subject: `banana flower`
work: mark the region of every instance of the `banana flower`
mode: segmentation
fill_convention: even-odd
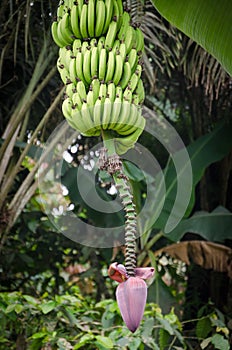
[[[147,286],[144,280],[150,278],[154,275],[154,268],[134,268],[135,276],[128,276],[126,269],[122,264],[115,263],[111,264],[108,270],[109,277],[114,280],[120,283],[116,290],[116,297],[119,308],[123,319],[127,327],[130,331],[134,333],[139,326],[143,316],[147,297]]]

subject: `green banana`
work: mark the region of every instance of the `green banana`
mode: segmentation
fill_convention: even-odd
[[[106,13],[106,7],[104,1],[100,0],[97,0],[96,5],[96,16],[95,31],[95,35],[96,37],[100,37],[102,35],[105,21]]]
[[[92,83],[91,82],[91,50],[89,49],[87,49],[84,54],[83,59],[83,72],[85,80],[87,83],[88,84]]]
[[[103,47],[104,49],[105,45],[105,36],[101,36],[98,41],[97,47],[98,47],[99,53],[100,55],[100,53]]]
[[[73,57],[70,62],[69,68],[69,72],[70,80],[74,83],[76,83],[77,72],[76,71],[76,59],[77,58]]]
[[[119,31],[120,27],[120,11],[117,0],[113,0],[113,18],[117,23],[117,28]]]
[[[122,16],[124,11],[123,4],[122,0],[115,0],[117,4],[119,12],[119,15],[117,15],[118,28],[121,28],[122,22]]]
[[[82,37],[82,38],[87,39],[89,37],[87,25],[88,25],[88,7],[86,3],[84,3],[82,7],[80,19],[80,30]]]
[[[131,18],[130,17],[129,13],[125,11],[124,11],[122,15],[122,21],[120,29],[118,35],[118,37],[120,41],[124,41],[125,39],[125,34],[127,30],[127,29],[130,25]]]
[[[116,57],[115,62],[116,60],[115,66],[115,70],[114,74],[113,79],[114,84],[117,85],[119,82],[122,76],[123,70],[123,62],[122,58],[120,54],[117,54]]]
[[[128,84],[129,81],[131,77],[131,67],[129,62],[128,61],[124,63],[123,69],[123,73],[121,79],[119,83],[123,90],[124,89],[125,89]]]
[[[71,119],[72,105],[72,100],[68,97],[63,101],[62,106],[62,112],[65,118],[70,119]]]
[[[75,92],[72,97],[73,106],[78,110],[81,110],[82,106],[83,103],[79,93],[77,92]]]
[[[58,21],[61,20],[66,11],[66,7],[64,3],[65,2],[60,1],[57,8],[57,19]]]
[[[93,136],[91,135],[93,134],[89,135],[87,131],[88,127],[84,121],[84,119],[82,115],[81,110],[74,109],[73,108],[71,116],[73,118],[71,119],[73,124],[74,124],[76,130],[78,130],[82,135],[87,136]]]
[[[98,42],[96,38],[94,37],[90,40],[90,44],[91,48],[96,47]]]
[[[88,31],[89,37],[93,38],[95,34],[95,0],[88,0]]]
[[[91,76],[93,78],[98,75],[99,56],[98,48],[96,46],[91,49],[92,53],[91,54],[91,62],[90,66]]]
[[[100,128],[100,129],[102,128],[102,124],[101,120],[102,118],[102,114],[103,104],[101,100],[101,96],[100,98],[99,96],[95,103],[93,109],[93,121],[96,128]]]
[[[82,42],[80,39],[75,39],[73,43],[73,47],[72,51],[74,56],[76,56],[76,55],[80,48],[81,48]]]
[[[60,74],[61,79],[65,85],[68,83],[69,79],[69,73],[67,69],[65,67],[60,61],[60,58],[58,58],[57,63],[57,68]]]
[[[89,42],[86,40],[82,42],[81,49],[82,54],[84,55],[87,49],[90,49]]]
[[[63,64],[67,70],[69,70],[69,66],[71,61],[71,51],[69,50],[67,50],[66,46],[59,49],[59,55],[61,64]]]
[[[124,63],[125,60],[127,51],[126,46],[126,44],[122,42],[120,45],[119,50],[120,55],[121,55]]]
[[[128,54],[133,47],[134,49],[134,47],[136,43],[135,39],[136,39],[135,35],[135,31],[133,27],[132,26],[128,26],[128,27],[125,33],[124,32],[125,37],[124,38],[124,42],[126,46],[126,53]]]
[[[125,100],[123,100],[121,104],[121,109],[120,114],[117,125],[116,125],[115,129],[116,131],[120,130],[120,128],[126,124],[127,126],[127,120],[129,120],[130,113],[131,103]]]
[[[140,28],[136,28],[135,30],[136,36],[136,49],[138,53],[139,51],[139,53],[143,51],[144,49],[144,37],[143,33]]]
[[[61,49],[64,45],[65,47],[65,42],[64,42],[62,37],[61,39],[58,35],[58,22],[56,21],[54,21],[51,26],[51,29],[52,37],[57,46],[59,46]]]
[[[113,46],[112,51],[113,51],[115,55],[119,53],[120,41],[119,39],[116,39]]]
[[[121,100],[122,102],[123,92],[122,88],[119,84],[117,87],[116,85],[115,94],[116,92],[116,97],[119,97]]]
[[[114,83],[112,82],[108,84],[107,89],[107,97],[111,100],[109,101],[114,102],[116,95],[116,88]]]
[[[86,85],[86,83],[83,72],[83,55],[81,51],[79,51],[76,56],[76,68],[77,78],[84,82]]]
[[[123,95],[123,100],[125,100],[129,102],[130,103],[132,103],[132,90],[128,87],[124,90]]]
[[[139,97],[140,101],[139,100],[140,104],[143,103],[143,102],[145,98],[145,92],[142,80],[140,78],[137,85],[137,86],[135,90],[135,95],[136,93]]]
[[[76,88],[75,84],[71,83],[67,85],[65,90],[65,94],[71,99],[72,99],[72,97],[76,90]]]
[[[117,33],[117,23],[116,21],[112,21],[110,24],[106,35],[105,44],[106,49],[112,49]]]
[[[64,45],[68,45],[73,43],[72,42],[74,41],[74,35],[71,29],[70,18],[69,14],[67,13],[65,13],[61,20],[58,22],[57,31],[58,38],[66,44]]]
[[[85,134],[86,132],[90,134],[93,132],[94,126],[93,120],[92,120],[89,106],[88,106],[87,102],[85,102],[82,104],[81,113],[83,121],[86,126],[86,129]]]
[[[112,19],[113,11],[113,0],[105,0],[105,6],[106,10],[105,21],[104,26],[102,32],[104,34],[106,33],[109,27],[110,23]]]
[[[137,86],[141,76],[142,70],[142,69],[141,65],[137,65],[135,72],[131,75],[131,79],[129,81],[128,85],[130,88],[132,92],[136,89]]]
[[[105,77],[105,82],[108,82],[112,80],[113,78],[115,67],[115,55],[113,51],[110,51],[108,55],[107,68],[106,74]]]
[[[94,100],[94,95],[91,85],[87,94],[86,101],[87,103],[90,108],[94,106],[95,101]]]
[[[82,9],[84,2],[84,0],[77,0],[77,4],[79,13],[79,19],[81,16]]]
[[[116,97],[113,103],[112,107],[111,116],[110,120],[109,129],[115,130],[116,125],[117,126],[120,115],[122,103],[122,101],[120,97]]]
[[[99,92],[99,96],[101,99],[101,100],[103,104],[107,95],[107,85],[105,83],[101,83],[100,85]]]
[[[128,54],[128,61],[131,67],[131,71],[133,74],[135,70],[138,62],[138,54],[136,49],[132,48]]]
[[[81,80],[77,82],[76,86],[76,90],[79,94],[80,96],[82,101],[85,100],[86,100],[87,96],[85,85],[83,81]]]
[[[91,86],[93,91],[94,97],[95,102],[99,96],[100,84],[100,82],[98,78],[94,78],[92,81]]]
[[[109,97],[106,97],[103,104],[102,119],[102,126],[103,130],[105,130],[107,129],[109,124],[111,120],[112,103]]]
[[[79,24],[79,12],[78,7],[79,6],[75,5],[71,7],[70,18],[72,30],[76,38],[81,39],[82,39],[82,37]]]
[[[98,73],[99,79],[100,81],[104,81],[105,77],[107,62],[107,52],[105,48],[102,48],[100,52],[99,60],[99,64]]]

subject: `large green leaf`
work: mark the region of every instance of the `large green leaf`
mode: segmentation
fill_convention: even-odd
[[[216,58],[227,72],[232,76],[232,48],[231,44],[232,34],[232,1],[230,0],[219,1],[215,0],[192,0],[188,1],[182,0],[152,0],[153,4],[163,17],[169,21],[169,22],[195,41]]]
[[[220,160],[228,154],[232,147],[232,140],[231,136],[232,132],[232,123],[221,122],[220,124],[207,134],[201,137],[187,147],[191,163],[193,180],[192,191],[192,196],[188,207],[185,214],[186,219],[190,214],[194,205],[194,195],[196,186],[202,177],[206,168],[211,164]],[[155,228],[161,229],[165,231],[165,226],[172,210],[173,205],[179,205],[175,202],[177,191],[178,178],[174,164],[169,162],[165,170],[166,196],[164,205],[161,213],[158,219],[153,226]],[[151,221],[152,217],[156,217],[155,208],[150,208]],[[152,209],[155,213],[151,214]],[[172,233],[171,231],[169,235],[171,237]],[[183,163],[183,168],[186,166]]]
[[[195,213],[193,216],[188,219],[182,220],[179,224],[168,236],[171,240],[176,241],[181,239],[185,233],[189,232],[198,234],[207,240],[214,242],[223,242],[227,239],[232,239],[232,234],[231,230],[232,224],[232,213],[221,207],[217,207],[213,212],[209,213],[204,211]]]

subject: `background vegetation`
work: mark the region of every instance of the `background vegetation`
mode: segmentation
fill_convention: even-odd
[[[123,261],[123,249],[98,249],[82,246],[61,235],[48,218],[38,195],[38,186],[36,174],[39,168],[38,155],[52,132],[63,120],[61,105],[63,85],[56,70],[57,48],[51,39],[50,26],[57,7],[57,1],[11,1],[3,0],[0,9],[1,28],[0,91],[1,130],[0,167],[1,194],[0,199],[0,270],[0,349],[130,349],[229,349],[231,341],[232,290],[231,277],[232,236],[231,232],[232,188],[231,184],[232,154],[231,124],[232,80],[214,58],[163,19],[149,2],[141,9],[138,3],[132,3],[132,11],[142,23],[146,44],[143,79],[146,87],[145,109],[154,110],[158,118],[166,118],[174,127],[186,144],[192,163],[194,188],[191,200],[185,216],[173,232],[165,236],[163,229],[166,221],[165,210],[155,224],[137,241],[138,261],[139,266],[153,265],[156,269],[156,275],[149,288],[148,302],[143,322],[138,331],[132,335],[123,324],[114,296],[115,285],[107,276],[107,268],[112,260]],[[84,203],[74,185],[75,166],[90,162],[83,154],[98,141],[88,138],[74,140],[75,150],[67,149],[73,159],[64,169],[62,183],[68,190],[68,196],[63,195],[61,185],[53,183],[52,193],[62,204],[73,203],[75,212],[86,221],[100,226],[105,218],[101,217]],[[140,140],[154,155],[165,171],[166,186],[169,191],[165,203],[166,210],[175,196],[176,182],[173,165],[160,143],[144,133]],[[146,189],[145,180],[139,169],[133,168],[128,174],[133,184],[138,211],[142,206]],[[98,182],[99,193],[110,200],[110,196],[106,191],[110,185],[106,180]],[[52,200],[51,193],[44,192],[44,201]],[[110,216],[104,224],[110,226],[116,218]]]

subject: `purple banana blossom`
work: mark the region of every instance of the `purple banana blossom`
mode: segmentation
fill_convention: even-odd
[[[142,319],[144,312],[147,296],[147,286],[144,280],[150,278],[154,275],[154,268],[135,268],[135,277],[128,276],[126,269],[123,264],[114,263],[110,265],[108,272],[110,277],[120,283],[116,290],[116,297],[119,308],[123,319],[127,327],[131,332],[135,332],[139,325]]]

